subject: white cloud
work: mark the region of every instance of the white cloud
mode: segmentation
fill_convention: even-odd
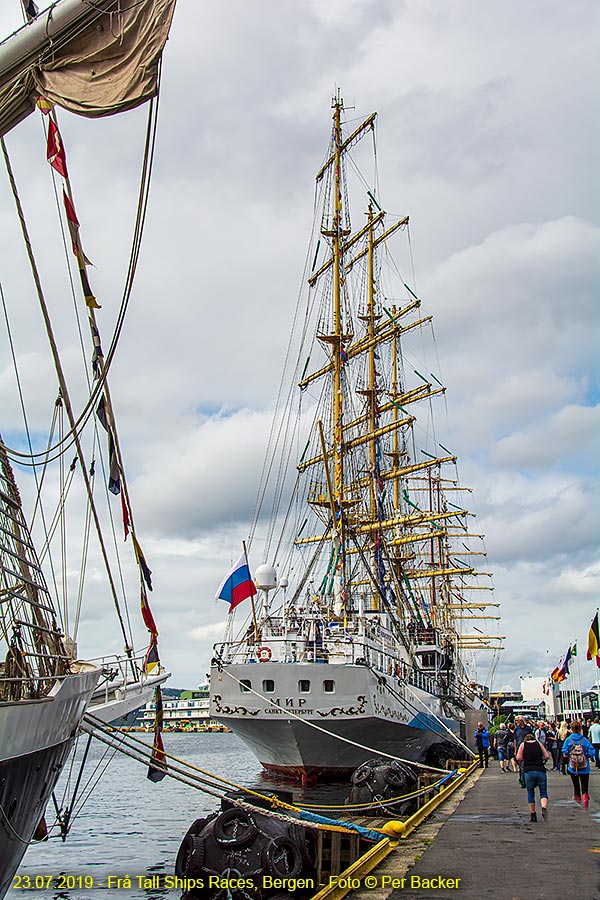
[[[565,618],[583,641],[594,601],[589,588],[597,574],[597,367],[598,209],[591,190],[596,170],[593,109],[597,108],[597,4],[584,0],[575,10],[563,5],[508,2],[493,9],[474,0],[396,3],[392,0],[310,3],[232,0],[218,5],[179,3],[166,51],[153,188],[137,279],[110,381],[138,532],[156,583],[150,599],[161,631],[161,651],[178,687],[191,686],[202,679],[223,615],[211,599],[249,527],[310,226],[314,174],[325,153],[330,124],[330,99],[338,84],[355,117],[378,108],[378,173],[387,210],[411,216],[412,253],[401,264],[409,284],[415,264],[418,293],[435,316],[436,353],[424,358],[418,340],[409,351],[417,369],[422,361],[448,385],[448,416],[436,419],[436,437],[459,454],[460,471],[481,514],[508,646],[497,679],[504,684],[562,654]],[[146,109],[97,123],[60,113],[86,252],[97,266],[89,274],[102,306],[98,318],[106,350],[114,329],[128,262]],[[58,264],[65,252],[58,235],[40,122],[34,116],[7,138],[69,378],[81,359],[69,285]],[[57,398],[23,250],[8,240],[16,224],[5,178],[0,179],[0,252],[3,290],[9,307],[31,424],[43,446]],[[81,653],[118,647],[97,551],[92,549],[86,585],[93,604],[82,621]],[[2,436],[18,440],[19,401],[11,386],[11,361],[6,349],[0,356],[0,396]],[[138,621],[135,570],[127,543],[124,568],[138,643],[145,634]],[[19,24],[19,12],[5,4],[0,13],[2,34]],[[69,502],[79,510],[83,491],[76,482]],[[29,503],[34,492],[24,471],[22,491]],[[85,391],[74,389],[74,409],[82,409]],[[120,547],[119,510],[112,504]],[[263,561],[256,543],[251,561]],[[81,535],[71,546],[80,554]]]

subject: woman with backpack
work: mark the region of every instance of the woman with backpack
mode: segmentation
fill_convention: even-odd
[[[589,805],[589,789],[590,759],[595,759],[595,750],[589,740],[582,735],[582,727],[580,722],[574,720],[571,724],[571,733],[564,742],[562,748],[563,757],[568,761],[567,769],[573,784],[575,802],[581,803],[586,810]]]

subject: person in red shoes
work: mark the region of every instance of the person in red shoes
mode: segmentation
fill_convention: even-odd
[[[572,721],[571,726],[571,733],[564,742],[562,748],[563,755],[567,760],[567,769],[573,784],[575,802],[580,803],[587,809],[589,805],[589,790],[590,760],[595,758],[595,750],[590,741],[582,735],[582,727],[580,721]]]

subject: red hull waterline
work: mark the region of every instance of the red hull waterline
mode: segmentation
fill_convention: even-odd
[[[330,767],[300,766],[286,766],[270,764],[261,762],[261,765],[270,772],[283,776],[288,779],[301,782],[302,787],[308,787],[313,785],[318,781],[340,781],[347,780],[353,772],[356,767]]]

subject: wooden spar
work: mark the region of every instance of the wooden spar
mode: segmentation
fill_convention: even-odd
[[[377,113],[373,113],[342,143],[336,141],[336,150],[323,166],[316,176],[316,181],[319,182],[327,170],[334,162],[339,164],[339,156],[363,135],[364,131],[374,123]],[[338,127],[337,134],[341,139],[341,129],[339,113],[343,107],[343,103],[338,94],[338,98],[334,100],[334,106],[337,116]]]
[[[322,421],[318,419],[318,423],[319,436],[322,449],[322,459],[326,477],[330,507],[334,529],[335,529],[335,505],[333,493],[333,489],[327,457],[326,447],[323,429]]]
[[[407,325],[402,327],[386,324],[374,339],[376,345],[379,345],[386,340],[390,340],[394,337],[407,332],[428,323],[432,321],[433,316],[426,316]],[[359,355],[369,349],[369,343],[368,338],[362,338],[346,350],[347,359],[351,359]],[[301,390],[307,387],[310,383],[326,374],[332,370],[332,364],[328,363],[320,369],[305,377],[299,384]],[[320,339],[326,341],[331,339],[327,336],[321,335]],[[443,393],[445,389],[441,389],[439,392]],[[432,388],[431,383],[427,387]]]
[[[408,215],[392,226],[374,241],[374,247],[376,247],[390,236],[400,227],[408,224],[409,220]],[[309,285],[313,287],[321,276],[333,265],[333,257],[330,257],[308,280]],[[367,225],[350,238],[342,247],[342,252],[345,253],[361,239],[368,231],[370,226]],[[347,263],[347,269],[350,270],[354,264],[367,254],[368,249],[364,249]],[[373,217],[372,227],[384,218],[385,213],[382,211]],[[417,297],[416,307],[420,305],[420,301]]]

